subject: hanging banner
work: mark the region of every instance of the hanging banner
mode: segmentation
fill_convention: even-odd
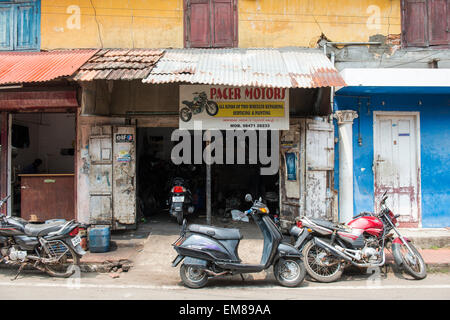
[[[289,89],[285,88],[236,87],[226,86],[196,85],[180,85],[180,91],[179,128],[193,130],[195,121],[197,129],[200,125],[203,130],[209,129],[230,130],[289,130]]]

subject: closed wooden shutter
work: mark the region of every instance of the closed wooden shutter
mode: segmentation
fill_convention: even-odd
[[[403,13],[402,17],[403,23],[403,40],[405,46],[428,46],[427,25],[427,5],[426,0],[403,0]]]
[[[15,1],[18,3],[7,3],[0,0],[0,50],[4,51],[21,50],[35,50],[39,49],[40,25],[40,1]]]
[[[429,45],[445,45],[450,43],[450,34],[449,30],[450,24],[450,0],[435,0],[431,1],[428,1],[428,7]]]
[[[18,4],[16,8],[16,23],[17,33],[15,47],[16,50],[20,50],[37,49],[38,41],[37,29],[38,19],[38,9],[35,2],[30,2],[28,3]]]
[[[184,0],[185,20],[185,47],[233,47],[237,45],[237,0]]]
[[[211,32],[210,9],[210,0],[186,0],[185,3],[185,36],[186,34],[185,45],[187,47],[210,47],[211,39]]]
[[[235,22],[234,23],[235,17],[235,4],[234,0],[213,0],[213,34],[214,36],[212,46],[215,47],[232,47],[234,42],[234,36],[235,32],[234,28]]]
[[[0,5],[0,50],[13,50],[14,37],[13,30],[13,26],[14,16],[13,18],[14,8],[10,5]]]

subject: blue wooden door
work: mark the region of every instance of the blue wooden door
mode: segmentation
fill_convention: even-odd
[[[39,40],[40,38],[40,0],[26,1],[4,1],[0,0],[0,50],[4,51],[19,50],[17,51],[38,50],[40,46]]]

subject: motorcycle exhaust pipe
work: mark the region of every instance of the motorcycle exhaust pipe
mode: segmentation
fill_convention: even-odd
[[[315,245],[316,245],[326,250],[337,257],[341,258],[353,264],[355,264],[354,263],[351,258],[347,256],[342,252],[341,252],[335,248],[324,241],[316,237],[314,240]]]
[[[229,271],[219,272],[221,273],[216,273],[210,270],[206,269],[203,270],[207,273],[207,274],[211,276],[216,277],[228,274],[230,273]]]

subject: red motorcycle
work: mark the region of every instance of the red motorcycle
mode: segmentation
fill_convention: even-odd
[[[402,236],[397,228],[398,224],[397,219],[400,215],[394,215],[390,209],[385,204],[387,197],[385,192],[380,203],[381,212],[377,214],[366,212],[360,214],[347,224],[337,224],[324,220],[302,217],[297,221],[297,225],[291,228],[290,234],[297,238],[295,247],[303,252],[305,268],[310,276],[314,279],[321,282],[333,282],[340,278],[346,265],[352,265],[362,268],[382,267],[385,263],[385,249],[391,249],[396,265],[405,271],[416,279],[424,279],[426,275],[426,266],[423,259],[418,251],[408,239]],[[397,237],[393,238],[395,232]]]

